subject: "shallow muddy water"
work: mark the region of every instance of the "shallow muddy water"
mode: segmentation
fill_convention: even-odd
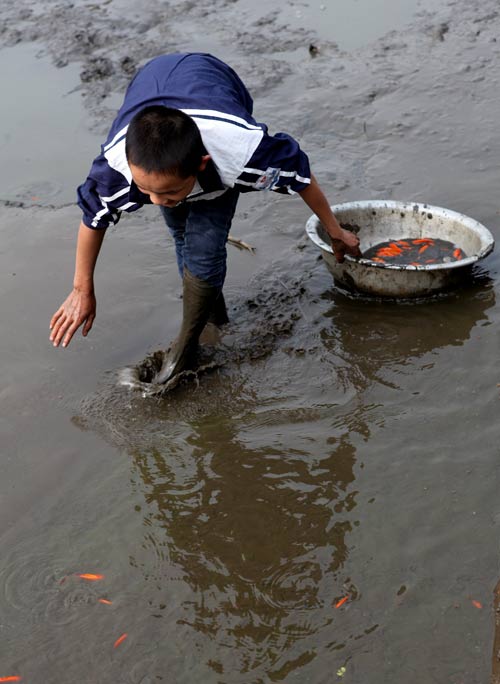
[[[342,54],[311,26],[288,22],[289,5],[253,9],[252,22],[241,25],[251,6],[237,3],[148,3],[148,14],[121,0],[99,5],[18,2],[1,6],[0,63],[13,106],[3,110],[3,145],[11,161],[3,170],[0,212],[1,409],[0,506],[0,676],[21,676],[23,682],[153,684],[310,682],[482,684],[490,679],[493,638],[493,589],[498,578],[499,308],[497,251],[487,258],[464,289],[426,302],[396,304],[346,296],[339,291],[303,229],[310,212],[300,200],[253,193],[242,198],[231,232],[256,247],[255,255],[230,248],[226,297],[231,321],[219,348],[204,350],[218,368],[158,399],[119,385],[120,372],[171,341],[180,323],[181,306],[173,246],[154,207],[126,217],[107,235],[97,270],[98,318],[87,340],[78,335],[67,350],[54,350],[48,341],[48,320],[71,286],[78,211],[71,203],[70,186],[85,178],[93,153],[109,123],[132,66],[166,49],[211,49],[238,69],[254,92],[256,118],[300,138],[332,203],[370,197],[422,201],[472,215],[498,236],[498,158],[498,17],[495,3],[441,2],[432,13],[413,14],[404,28]],[[30,113],[25,126],[37,139],[37,153],[28,159],[19,110]],[[33,92],[33,105],[15,97],[15,68],[24,91]],[[58,129],[47,128],[47,117],[57,109],[64,112]],[[38,104],[40,81],[52,98]],[[78,577],[79,572],[104,575],[94,582]],[[321,49],[313,59],[307,50],[311,41]]]
[[[76,88],[79,82],[79,69],[75,64],[63,69],[55,69],[49,57],[37,58],[38,47],[32,43],[20,44],[0,51],[0,72],[2,76],[2,102],[0,106],[0,119],[2,123],[2,134],[0,140],[0,154],[3,162],[0,170],[1,198],[13,201],[24,201],[30,204],[48,204],[74,201],[75,187],[80,181],[77,167],[67,161],[70,154],[93,156],[101,141],[97,135],[92,135],[88,129],[80,95]]]

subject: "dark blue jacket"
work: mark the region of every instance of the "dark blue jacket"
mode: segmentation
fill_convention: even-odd
[[[165,55],[152,60],[139,71],[128,87],[123,104],[119,111],[100,154],[93,162],[88,178],[78,189],[78,203],[83,212],[83,222],[89,227],[100,229],[118,221],[122,211],[131,212],[150,202],[149,197],[140,192],[133,182],[125,153],[125,138],[128,125],[134,115],[149,105],[162,105],[182,110],[194,120],[200,131],[203,143],[212,161],[205,172],[199,173],[194,191],[185,201],[216,198],[229,188],[236,187],[241,191],[256,190],[270,190],[291,194],[305,189],[310,182],[310,172],[308,158],[293,138],[284,133],[269,136],[266,124],[258,123],[252,118],[253,102],[245,86],[237,75],[228,65],[208,54],[190,53]]]

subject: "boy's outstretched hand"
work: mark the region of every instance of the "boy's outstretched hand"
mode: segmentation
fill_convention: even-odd
[[[317,216],[330,238],[333,250],[337,261],[342,264],[346,253],[356,258],[362,256],[359,246],[360,242],[359,238],[353,233],[341,227],[333,213],[326,197],[317,182],[316,178],[311,173],[311,180],[309,185],[299,193],[304,201],[312,210]]]
[[[92,327],[93,322],[96,314],[96,299],[93,291],[89,292],[80,291],[75,288],[70,294],[53,316],[50,322],[50,340],[56,348],[62,342],[62,346],[65,347],[69,344],[76,330],[83,324],[82,335],[86,336]]]

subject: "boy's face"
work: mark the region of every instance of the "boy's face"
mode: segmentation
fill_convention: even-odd
[[[153,204],[168,207],[174,207],[191,193],[196,181],[196,176],[190,176],[183,178],[167,173],[160,173],[154,172],[148,173],[141,168],[132,164],[129,164],[133,180],[136,185],[141,192],[149,196]],[[206,154],[202,159],[199,170],[203,171],[210,157]]]

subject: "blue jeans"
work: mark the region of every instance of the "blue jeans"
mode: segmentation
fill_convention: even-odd
[[[182,278],[185,265],[190,273],[213,286],[222,288],[226,274],[226,243],[240,192],[234,189],[228,189],[223,195],[211,200],[199,200],[185,203],[174,208],[160,207],[166,223],[175,241],[176,255],[179,272]]]

